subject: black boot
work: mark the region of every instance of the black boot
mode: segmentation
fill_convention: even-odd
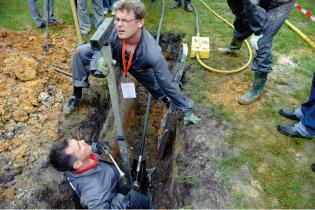
[[[229,48],[218,48],[218,51],[223,53],[229,55],[237,57],[240,56],[240,51],[242,44],[244,40],[239,39],[234,36],[233,37]]]
[[[281,133],[287,136],[298,138],[313,139],[310,137],[305,137],[301,135],[295,127],[294,125],[277,125],[277,130]]]
[[[288,119],[295,120],[299,121],[300,120],[295,113],[295,110],[293,109],[287,108],[283,108],[279,110],[280,115],[281,115]]]
[[[256,101],[256,100],[261,94],[266,82],[268,73],[264,72],[255,72],[253,83],[249,91],[242,96],[241,97],[238,101],[239,104],[243,105],[247,105],[252,103]]]
[[[171,9],[175,9],[179,7],[181,7],[182,3],[181,5],[181,0],[177,0],[172,4]]]
[[[194,11],[192,6],[190,2],[189,4],[185,4],[184,9],[188,12],[193,12]]]

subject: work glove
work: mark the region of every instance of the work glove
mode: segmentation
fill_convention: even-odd
[[[97,149],[101,150],[102,152],[103,150],[104,149],[110,151],[111,147],[110,149],[110,145],[108,141],[106,141],[101,140],[100,142],[99,140],[96,144]]]
[[[199,123],[201,119],[196,116],[192,113],[190,116],[186,117],[184,117],[184,124],[186,125],[191,124],[195,124]]]
[[[106,77],[107,76],[109,71],[109,66],[108,68],[107,62],[106,64],[103,58],[104,57],[101,57],[97,59],[96,65],[96,69],[100,72]]]
[[[162,101],[166,106],[168,110],[169,106],[170,108],[171,101],[168,97],[165,96],[161,99]]]
[[[263,36],[263,34],[256,36],[258,35],[253,34],[250,39],[251,46],[257,51],[258,49],[258,42]]]

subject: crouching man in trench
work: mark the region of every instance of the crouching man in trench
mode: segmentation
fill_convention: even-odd
[[[112,165],[99,159],[99,154],[101,154],[101,147],[106,147],[106,142],[98,142],[97,146],[93,148],[83,140],[69,139],[58,142],[52,148],[49,155],[49,160],[53,167],[59,171],[63,171],[65,174],[71,186],[80,199],[80,203],[84,208],[93,209],[95,208],[100,209],[124,209],[128,208],[137,209],[152,209],[151,200],[149,197],[135,191],[131,189],[129,192],[122,194],[119,188],[119,179],[120,179],[118,170]]]
[[[117,62],[119,66],[123,70],[125,78],[128,76],[128,73],[132,74],[152,95],[156,99],[169,105],[170,100],[177,106],[184,116],[184,120],[185,124],[193,123],[197,123],[201,120],[192,113],[193,101],[183,96],[179,88],[176,88],[172,83],[171,75],[168,69],[167,63],[161,53],[161,49],[152,36],[144,27],[145,7],[141,1],[137,0],[121,0],[114,3],[113,7],[115,14],[115,28],[111,34],[110,41],[113,57]],[[88,79],[90,73],[94,75],[106,76],[108,72],[108,68],[105,64],[100,52],[92,50],[90,44],[82,45],[77,48],[73,58],[73,84],[74,88],[73,95],[63,109],[65,115],[70,114],[82,97],[82,88],[87,88],[90,86]]]

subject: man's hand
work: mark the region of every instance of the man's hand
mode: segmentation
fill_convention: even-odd
[[[101,57],[97,59],[96,65],[96,69],[100,72],[106,77],[108,74],[109,70],[108,66],[105,62],[103,58],[104,57]]]
[[[96,148],[101,151],[103,151],[103,149],[110,151],[110,145],[108,141],[98,141],[96,144]]]
[[[263,36],[263,34],[257,36],[253,34],[250,39],[251,46],[257,51],[258,49],[258,42]]]
[[[196,116],[192,113],[190,116],[186,117],[184,117],[184,123],[185,125],[190,124],[195,124],[199,123],[201,119]]]
[[[100,141],[96,142],[93,142],[92,145],[92,150],[93,152],[99,154],[97,155],[102,155],[102,154],[104,150],[104,149],[110,152],[110,146],[108,141]]]

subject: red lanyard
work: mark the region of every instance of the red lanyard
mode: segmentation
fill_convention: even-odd
[[[134,57],[135,48],[137,47],[133,46],[128,60],[128,64],[126,67],[125,57],[126,51],[125,53],[126,49],[126,41],[124,40],[122,40],[122,56],[123,68],[125,77],[127,77],[128,72],[130,69],[132,63],[133,55]]]
[[[89,159],[93,160],[94,162],[90,165],[82,169],[78,169],[74,171],[73,172],[73,173],[78,174],[80,174],[91,169],[96,167],[99,161],[98,160],[92,152],[89,156]]]

